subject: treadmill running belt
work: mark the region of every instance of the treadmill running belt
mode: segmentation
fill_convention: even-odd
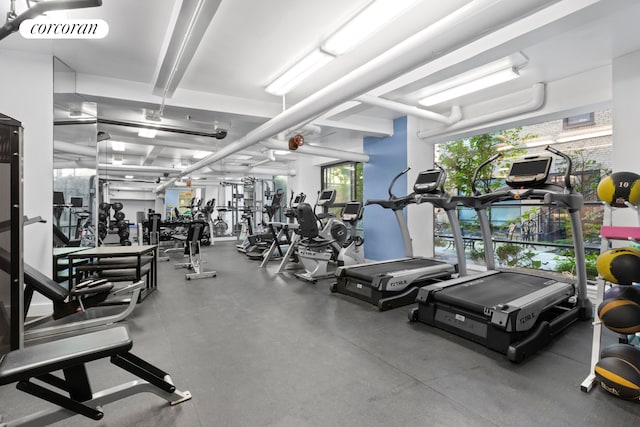
[[[481,314],[484,312],[484,307],[492,307],[498,304],[503,304],[529,294],[544,287],[547,282],[555,282],[547,277],[542,277],[526,274],[511,272],[502,272],[497,274],[474,280],[436,292],[434,296],[437,301],[462,307]]]
[[[398,271],[415,269],[442,265],[443,266],[449,266],[450,264],[438,260],[430,259],[416,258],[414,259],[408,259],[389,262],[366,264],[349,268],[345,271],[346,276],[363,280],[372,281],[374,277],[387,274]]]

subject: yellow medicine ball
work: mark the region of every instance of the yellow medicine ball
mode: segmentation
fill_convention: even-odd
[[[605,251],[596,259],[596,267],[599,274],[603,279],[611,283],[625,285],[630,285],[635,282],[640,282],[640,250],[632,247],[624,247],[620,248],[615,248]]]

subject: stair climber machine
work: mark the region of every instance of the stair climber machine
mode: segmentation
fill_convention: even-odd
[[[274,216],[280,209],[280,205],[284,194],[280,188],[275,194],[273,192],[271,204],[264,207],[264,212],[268,217],[267,221],[263,221],[262,226],[263,227],[262,231],[252,234],[247,237],[249,244],[244,253],[249,259],[262,261],[264,252],[267,251],[273,242],[273,234],[268,228],[268,224],[273,221]],[[263,226],[267,226],[266,230]],[[239,248],[240,251],[243,251]]]
[[[552,157],[546,156],[528,156],[513,162],[506,180],[507,186],[482,194],[476,189],[479,171],[501,156],[497,155],[482,164],[475,172],[472,183],[473,196],[457,198],[459,202],[475,210],[479,219],[483,240],[487,268],[485,272],[421,288],[417,298],[418,306],[409,312],[409,320],[422,322],[451,332],[481,344],[506,355],[510,361],[518,363],[543,347],[562,331],[577,320],[590,320],[593,315],[592,305],[587,296],[586,264],[580,212],[584,198],[572,188],[570,178],[572,162],[568,156],[551,147],[545,149],[567,162],[563,186],[547,183]],[[577,276],[575,284],[555,280],[552,276],[496,269],[490,226],[486,210],[494,203],[510,200],[542,200],[545,205],[553,204],[568,210],[573,235]]]
[[[296,232],[298,225],[295,221],[296,216],[295,212],[299,204],[305,201],[306,195],[302,192],[295,196],[293,190],[291,194],[289,207],[286,208],[283,213],[287,220],[286,222],[275,221],[271,221],[267,223],[270,232],[272,236],[272,242],[268,249],[263,252],[263,259],[260,266],[262,268],[266,267],[270,261],[284,258],[296,240]]]
[[[375,305],[382,311],[414,303],[420,287],[433,282],[451,279],[455,274],[466,275],[466,264],[461,231],[456,214],[456,203],[449,194],[445,192],[443,186],[446,179],[446,172],[440,168],[420,172],[414,185],[414,192],[404,197],[397,197],[392,193],[393,186],[399,177],[409,171],[408,167],[393,179],[388,189],[389,199],[383,200],[367,200],[366,205],[379,205],[394,212],[400,228],[405,248],[405,258],[376,262],[360,265],[340,267],[336,270],[337,281],[331,285],[330,290],[366,301]],[[452,226],[454,241],[458,258],[458,265],[430,258],[413,256],[411,240],[403,210],[408,204],[427,202],[446,211]]]
[[[348,231],[346,226],[341,222],[335,219],[335,215],[329,212],[329,208],[333,205],[336,195],[336,189],[326,189],[321,192],[314,208],[307,203],[300,203],[296,210],[296,215],[299,225],[298,233],[300,237],[297,243],[297,256],[306,273],[295,273],[296,277],[315,283],[319,279],[333,276],[335,269],[330,268],[330,263],[336,264],[338,255],[347,238]],[[319,214],[315,213],[318,206],[322,208],[323,212]]]

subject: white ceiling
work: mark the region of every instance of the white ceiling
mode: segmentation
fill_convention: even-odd
[[[283,108],[283,100],[265,92],[264,87],[338,28],[370,0],[222,0],[172,97],[167,99],[161,125],[178,129],[211,133],[216,127],[228,130],[227,138],[223,139],[160,131],[155,139],[139,138],[134,127],[102,123],[98,126],[113,139],[126,142],[125,164],[146,166],[149,176],[158,176],[159,167],[172,172],[197,161],[192,158],[195,151],[216,151],[235,142],[279,114]],[[640,49],[640,39],[637,35],[637,21],[640,16],[640,2],[632,0],[492,0],[481,1],[488,7],[462,28],[451,29],[449,39],[464,33],[467,40],[462,44],[446,45],[447,37],[441,37],[416,54],[432,60],[412,74],[388,76],[390,83],[370,93],[417,107],[421,88],[472,68],[519,51],[530,58],[519,79],[435,106],[432,111],[448,114],[452,105],[467,106],[530,88],[533,83],[559,80],[612,63],[612,58]],[[109,24],[110,30],[106,39],[56,41],[26,40],[16,33],[0,41],[0,50],[9,49],[51,53],[74,70],[77,96],[61,94],[56,96],[56,120],[70,120],[68,112],[81,102],[97,102],[99,120],[143,123],[144,113],[158,110],[163,99],[151,93],[181,6],[182,0],[105,0],[101,7],[67,12],[70,18],[101,18]],[[424,0],[352,51],[338,58],[315,73],[286,96],[287,109],[337,81],[435,22],[473,2],[466,0]],[[321,134],[308,135],[308,141],[331,146],[367,136],[381,136],[391,132],[391,120],[404,114],[376,107],[362,105],[351,108],[337,106],[337,110],[314,121],[321,126]],[[249,160],[225,159],[226,164],[252,164],[267,159],[267,154],[257,145],[237,151]],[[574,11],[562,19],[535,14],[551,6]],[[295,153],[260,166],[287,169]],[[56,132],[56,140],[75,142],[71,126]],[[0,16],[5,17],[10,0],[0,0]],[[26,9],[25,1],[17,0],[19,11]],[[69,152],[58,158],[69,161]],[[110,150],[103,161],[110,162]]]

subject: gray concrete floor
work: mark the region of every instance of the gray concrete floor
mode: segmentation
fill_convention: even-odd
[[[235,242],[224,242],[205,249],[206,268],[218,270],[217,278],[188,281],[184,279],[185,270],[175,270],[171,262],[159,264],[159,289],[140,304],[127,324],[134,339],[133,353],[170,372],[178,388],[192,391],[193,400],[171,408],[155,395],[139,395],[104,407],[105,417],[99,423],[77,416],[56,425],[69,426],[368,426],[640,426],[640,403],[620,400],[597,388],[584,394],[579,387],[589,370],[591,327],[589,321],[574,325],[548,348],[519,365],[510,363],[505,356],[455,336],[422,324],[407,323],[408,307],[382,312],[366,303],[329,292],[327,279],[312,285],[287,275],[275,275],[276,263],[264,269],[235,250]],[[49,406],[45,403],[16,390],[13,386],[0,387],[0,411],[8,420]],[[88,365],[94,391],[133,379],[130,375],[103,360]],[[616,338],[611,334],[606,340],[613,343]]]

